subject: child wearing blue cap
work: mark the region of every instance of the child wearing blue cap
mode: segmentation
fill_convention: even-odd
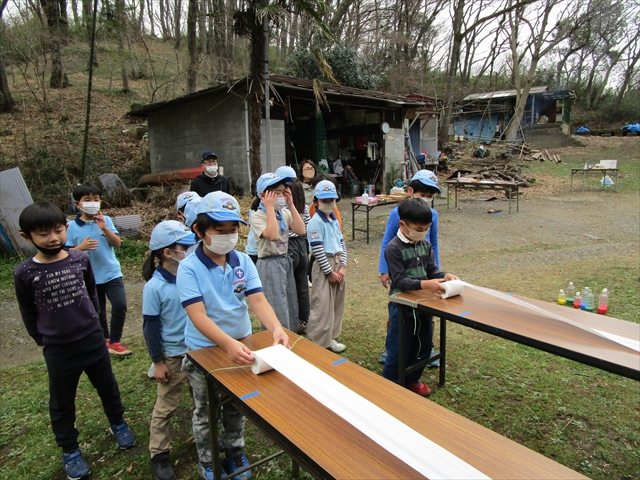
[[[181,368],[187,349],[184,339],[184,332],[187,320],[187,315],[179,300],[176,284],[176,276],[179,264],[186,256],[187,249],[195,243],[195,235],[180,222],[169,219],[158,224],[152,232],[149,245],[150,253],[143,267],[143,277],[147,282],[144,287],[142,308],[143,318],[143,331],[149,354],[154,364],[154,377],[157,382],[157,398],[151,418],[149,446],[152,470],[156,479],[168,479],[175,478],[169,458],[170,454],[170,422],[179,404],[187,377]],[[160,262],[156,268],[156,259]]]
[[[337,353],[344,351],[346,346],[336,341],[341,332],[346,293],[345,278],[347,263],[347,254],[346,245],[337,220],[333,212],[339,199],[335,186],[331,181],[323,180],[316,185],[314,192],[314,202],[317,208],[316,212],[309,222],[307,235],[310,248],[315,258],[311,273],[313,287],[311,295],[311,308],[307,331],[307,338],[320,345]]]
[[[222,192],[214,192],[205,196],[198,205],[197,216],[192,228],[202,240],[194,252],[179,264],[177,279],[177,287],[180,300],[188,315],[185,331],[185,342],[188,349],[193,350],[216,345],[225,350],[230,359],[237,365],[250,365],[255,363],[250,350],[238,340],[251,335],[252,329],[247,302],[263,326],[272,333],[274,343],[289,347],[289,340],[264,294],[262,285],[255,266],[247,255],[234,249],[238,239],[239,223],[246,224],[240,216],[239,206],[235,198]],[[192,420],[194,437],[199,458],[198,473],[203,479],[212,480],[213,476],[206,390],[206,375],[186,356],[182,368],[187,374],[192,388],[195,407]],[[227,404],[222,408],[223,432],[220,438],[226,457],[223,467],[230,476],[236,471],[249,465],[244,449],[244,417],[234,406]],[[233,478],[250,478],[251,474],[249,470]]]
[[[411,179],[408,189],[409,197],[419,198],[430,205],[435,194],[440,194],[441,190],[438,186],[438,178],[431,170],[419,170]],[[395,238],[399,229],[399,221],[398,206],[390,212],[381,246],[379,261],[379,272],[381,282],[384,288],[389,288],[391,281],[389,275],[388,267],[385,255],[386,248],[390,241]],[[440,266],[439,258],[438,237],[438,214],[436,209],[430,208],[432,218],[431,225],[427,234],[427,241],[429,241],[433,253],[436,266]],[[385,348],[380,357],[380,362],[385,364],[387,352]],[[439,359],[427,365],[432,368],[439,366]],[[435,356],[436,352],[432,347],[431,356]],[[389,327],[389,319],[387,322],[387,330]]]
[[[177,215],[179,219],[182,223],[185,223],[185,211],[186,207],[190,202],[194,201],[198,201],[202,198],[196,192],[192,191],[188,191],[180,194],[177,198],[176,203],[176,207]]]
[[[297,294],[298,306],[298,334],[306,333],[306,328],[308,324],[310,309],[309,287],[308,280],[308,265],[309,255],[308,244],[306,235],[298,235],[290,230],[289,237],[288,254],[292,261],[293,271]],[[304,187],[301,181],[296,177],[296,173],[292,167],[288,166],[282,166],[275,170],[275,174],[281,177],[292,177],[289,187],[292,197],[293,204],[298,212],[300,213],[306,228],[310,220],[309,207],[306,203]]]
[[[297,293],[291,258],[287,255],[289,243],[289,229],[298,235],[304,235],[306,231],[305,225],[294,204],[290,190],[286,185],[293,179],[289,177],[280,177],[272,173],[266,173],[259,178],[256,185],[258,195],[251,208],[256,211],[251,215],[251,229],[255,238],[258,250],[257,269],[264,288],[264,294],[274,310],[282,326],[294,332],[298,331],[298,310]]]

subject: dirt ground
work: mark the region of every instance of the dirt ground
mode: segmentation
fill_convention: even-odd
[[[517,272],[523,265],[529,268],[541,267],[573,259],[619,256],[637,258],[640,247],[640,200],[638,195],[626,195],[607,192],[593,191],[522,199],[519,213],[508,214],[507,200],[481,201],[476,197],[460,200],[458,210],[447,209],[446,201],[441,200],[435,205],[439,215],[439,237],[442,268],[455,273],[471,283],[486,283],[487,277],[507,271]],[[373,288],[378,286],[377,259],[384,221],[392,206],[378,207],[372,210],[372,233],[370,245],[366,244],[363,233],[356,232],[356,240],[351,242],[351,217],[350,204],[344,200],[340,205],[345,220],[344,232],[353,265],[351,272]],[[26,363],[41,357],[40,350],[27,334],[21,321],[15,298],[5,298],[0,306],[0,368]],[[124,343],[128,336],[141,335],[142,328],[141,305],[142,282],[125,278],[129,309],[125,326]],[[491,215],[486,212],[490,209],[502,209],[502,215]],[[517,292],[531,297],[538,292]],[[361,216],[355,219],[363,226]]]

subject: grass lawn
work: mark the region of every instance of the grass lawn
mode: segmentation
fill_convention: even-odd
[[[437,388],[437,370],[427,370],[423,378],[432,388],[431,400],[594,479],[636,479],[640,471],[640,392],[639,383],[451,323],[448,328],[447,384]],[[97,395],[84,376],[77,395],[77,418],[81,447],[93,468],[92,478],[150,479],[148,456],[149,421],[155,398],[155,384],[145,376],[150,363],[141,333],[127,338],[127,346],[136,353],[128,359],[113,359],[113,365],[127,411],[125,416],[137,435],[137,446],[128,452],[119,452],[112,438]],[[65,479],[49,422],[47,371],[42,360],[0,370],[0,478]],[[567,277],[580,286],[589,285],[597,292],[605,286],[615,292],[610,305],[610,316],[638,323],[640,318],[640,256],[637,237],[627,239],[631,247],[616,251],[604,248],[597,256],[524,265],[517,271],[495,270],[478,282],[484,286],[549,301]],[[342,340],[348,346],[345,357],[376,373],[382,372],[378,359],[384,341],[386,317],[386,291],[380,287],[376,274],[381,234],[387,217],[372,218],[372,243],[347,241],[350,252],[347,301]],[[530,165],[529,174],[568,179],[569,167],[604,158],[619,158],[622,179],[618,198],[638,199],[639,179],[638,141],[624,143],[618,150],[573,149],[560,157],[568,164],[535,163]],[[196,479],[196,453],[190,425],[190,401],[187,388],[174,423],[173,459],[178,479]],[[458,276],[472,271],[473,264],[511,255],[525,255],[539,251],[563,251],[564,245],[530,247],[501,245],[477,258],[465,257],[463,252],[448,261]],[[247,454],[256,460],[277,450],[255,427],[248,425],[246,434]],[[253,478],[267,479],[291,478],[290,461],[283,457],[254,471]],[[145,247],[142,241],[128,243],[122,258],[126,271],[138,271]],[[11,272],[17,258],[0,258],[0,294],[12,302]],[[445,211],[441,211],[441,231],[450,228]],[[349,215],[345,215],[345,239],[351,240]],[[455,246],[447,246],[440,254],[455,251]],[[131,311],[130,316],[139,316],[140,312]]]

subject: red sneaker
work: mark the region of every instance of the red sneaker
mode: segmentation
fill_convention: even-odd
[[[431,393],[430,389],[426,384],[418,383],[409,383],[406,385],[406,389],[407,388],[415,393],[424,397],[428,397]]]
[[[109,353],[114,355],[121,356],[127,356],[132,354],[132,351],[128,350],[127,348],[123,346],[121,342],[109,342],[108,345]]]

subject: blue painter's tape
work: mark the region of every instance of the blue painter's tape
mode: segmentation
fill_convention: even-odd
[[[466,311],[461,313],[457,316],[464,317],[470,314],[472,312],[468,311]]]
[[[343,358],[341,359],[336,361],[331,364],[335,365],[333,366],[338,365],[347,361],[349,359],[345,358]]]
[[[240,400],[245,400],[258,395],[260,393],[257,391],[255,391],[253,392],[240,397]]]
[[[513,296],[513,293],[510,292],[506,294],[509,296]]]

